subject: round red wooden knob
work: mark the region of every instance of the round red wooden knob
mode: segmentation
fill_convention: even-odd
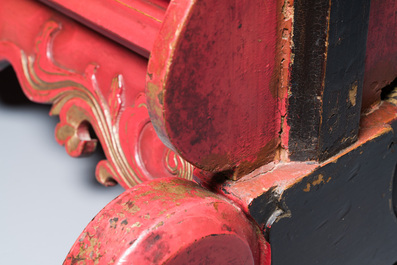
[[[66,259],[64,264],[179,264],[270,264],[270,249],[258,227],[243,213],[241,209],[229,201],[202,188],[193,182],[176,178],[170,178],[141,184],[125,192],[105,207],[90,223],[73,246]]]

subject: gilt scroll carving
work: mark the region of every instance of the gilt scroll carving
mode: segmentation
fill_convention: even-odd
[[[33,101],[54,104],[49,115],[59,115],[60,121],[56,127],[55,134],[58,143],[65,146],[67,153],[75,158],[92,153],[95,149],[99,141],[102,145],[107,159],[99,162],[96,169],[96,177],[101,184],[108,185],[114,185],[116,181],[126,188],[133,186],[143,181],[166,176],[177,176],[191,180],[193,167],[162,144],[155,133],[147,111],[144,87],[139,91],[134,91],[136,96],[132,104],[127,104],[127,97],[126,90],[131,89],[126,84],[124,75],[117,73],[113,77],[108,94],[104,94],[97,81],[98,77],[97,70],[101,67],[106,68],[106,65],[99,65],[95,63],[87,65],[83,74],[77,72],[64,67],[53,58],[53,44],[56,37],[62,30],[62,23],[50,19],[45,23],[40,34],[36,37],[34,53],[29,54],[12,42],[2,40],[0,46],[3,54],[19,53],[21,67],[16,66],[12,59],[6,58],[13,64],[24,90],[25,94]],[[93,139],[89,132],[91,125],[99,140]]]

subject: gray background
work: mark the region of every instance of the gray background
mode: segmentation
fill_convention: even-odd
[[[94,175],[96,163],[104,157],[100,151],[87,158],[72,158],[68,156],[64,148],[58,145],[54,137],[55,124],[59,121],[58,117],[48,117],[50,106],[30,103],[22,93],[11,68],[7,68],[0,73],[0,171],[1,175],[0,192],[0,264],[16,264],[47,265],[61,264],[72,245],[87,224],[104,206],[124,190],[119,186],[108,188],[102,186],[96,182]]]

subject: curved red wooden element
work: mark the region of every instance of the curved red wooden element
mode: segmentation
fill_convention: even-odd
[[[60,0],[39,0],[55,8],[71,17],[118,42],[123,45],[148,58],[153,44],[161,25],[168,4],[168,0],[153,0],[149,1],[143,0],[86,0],[82,1],[78,0],[70,0],[66,1]],[[103,17],[106,13],[106,18]]]
[[[56,128],[56,140],[65,147],[68,153],[73,156],[87,155],[94,150],[97,140],[90,137],[88,129],[91,123],[108,159],[98,163],[96,173],[98,180],[106,185],[114,184],[114,180],[127,188],[143,181],[166,176],[192,177],[192,166],[166,147],[156,136],[147,111],[144,91],[147,60],[97,34],[36,1],[12,0],[14,1],[1,0],[0,19],[0,61],[8,60],[14,68],[27,97],[36,102],[54,104],[51,115],[60,114],[60,122]]]
[[[258,227],[250,220],[246,216],[241,209],[229,201],[202,188],[190,181],[176,178],[169,178],[141,184],[125,192],[105,207],[89,224],[76,242],[65,260],[64,264],[156,264],[239,264],[243,265],[256,264],[270,264],[270,249]]]
[[[278,108],[279,98],[284,96],[279,94],[281,58],[278,37],[282,35],[278,30],[278,1],[217,1],[173,0],[169,6],[163,24],[153,48],[148,67],[146,93],[148,100],[149,111],[154,127],[164,143],[194,165],[202,169],[213,171],[233,170],[237,178],[274,159],[280,140],[279,134],[281,121],[281,114]]]

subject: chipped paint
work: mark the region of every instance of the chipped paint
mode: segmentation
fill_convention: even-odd
[[[315,180],[310,183],[307,183],[306,187],[302,190],[308,193],[311,189],[312,188],[321,184],[323,184],[330,181],[331,179],[331,177],[330,177],[326,180],[325,180],[323,175],[321,174],[319,174]]]
[[[350,104],[354,107],[356,105],[357,95],[358,82],[356,80],[351,86],[350,90],[349,91],[349,98]]]
[[[65,261],[64,265],[80,264],[164,264],[172,257],[183,257],[189,252],[188,259],[194,257],[198,259],[210,260],[212,264],[224,264],[224,256],[219,256],[217,251],[211,252],[219,246],[227,249],[230,245],[243,243],[244,249],[239,248],[228,251],[227,256],[239,256],[249,254],[255,263],[247,263],[243,261],[236,264],[261,264],[270,265],[270,249],[256,225],[247,218],[243,211],[225,199],[216,195],[208,196],[209,192],[192,182],[174,178],[168,178],[143,184],[126,191],[107,206],[93,219],[76,242]],[[202,248],[199,242],[209,237],[211,242],[206,248],[206,254],[195,255],[191,248]],[[136,205],[144,215],[140,215],[135,211],[130,211]],[[188,260],[179,264],[189,264]],[[123,219],[119,218],[120,214],[124,215]],[[224,237],[225,231],[228,236]]]
[[[128,201],[123,204],[123,209],[128,212],[134,214],[139,211],[140,211],[140,207],[134,204],[134,201]]]
[[[140,222],[136,222],[130,226],[130,228],[139,227],[142,225]]]

